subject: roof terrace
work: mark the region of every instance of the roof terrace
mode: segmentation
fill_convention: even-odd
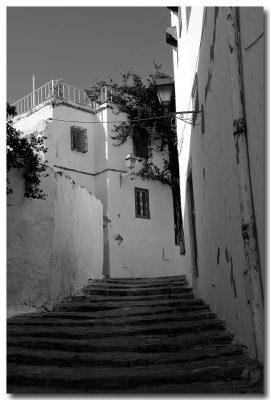
[[[95,110],[99,104],[112,99],[112,94],[108,95],[108,91],[106,87],[104,87],[100,94],[99,102],[94,102],[87,96],[87,91],[64,83],[61,79],[52,80],[32,92],[11,105],[16,107],[17,115],[20,115],[32,109],[38,105],[50,99],[60,99],[65,100],[72,103],[88,107]]]

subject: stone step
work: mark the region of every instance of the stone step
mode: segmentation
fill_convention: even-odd
[[[107,278],[103,280],[99,280],[108,283],[112,282],[113,283],[145,283],[150,284],[148,283],[163,282],[167,282],[186,281],[186,275],[177,275],[175,276],[169,276],[150,278]]]
[[[181,305],[177,307],[171,307],[167,305],[154,307],[138,307],[130,308],[126,307],[122,308],[116,308],[105,310],[95,310],[91,312],[77,311],[68,310],[62,311],[56,311],[44,312],[20,315],[13,317],[7,321],[12,324],[12,321],[19,321],[25,318],[29,319],[44,318],[51,318],[60,319],[71,318],[75,320],[79,321],[91,318],[95,319],[104,318],[110,318],[114,319],[116,317],[126,318],[133,317],[140,317],[169,315],[180,315],[187,314],[200,311],[209,311],[209,306],[205,304],[190,306],[185,306]]]
[[[152,353],[122,352],[91,352],[93,353],[85,352],[82,353],[48,349],[45,353],[43,349],[28,349],[16,347],[10,347],[7,352],[7,359],[9,363],[40,365],[53,365],[74,367],[83,366],[102,366],[125,367],[129,367],[141,365],[155,365],[162,364],[185,363],[191,361],[207,359],[215,359],[216,357],[241,355],[244,351],[243,346],[228,344],[224,345],[206,345],[196,346],[187,350],[184,349],[176,353],[172,352]]]
[[[175,336],[165,335],[147,335],[125,336],[110,338],[80,339],[59,339],[45,337],[13,336],[8,335],[7,342],[8,346],[15,347],[22,347],[32,349],[55,349],[67,351],[86,352],[101,352],[116,351],[141,352],[143,353],[154,352],[158,353],[163,351],[172,352],[191,347],[204,344],[225,344],[230,343],[232,339],[232,335],[225,330],[211,330],[195,334],[184,334]]]
[[[192,288],[188,286],[166,287],[160,287],[152,289],[153,288],[141,288],[137,289],[134,288],[130,289],[130,288],[126,289],[120,288],[122,289],[106,287],[87,286],[83,290],[84,294],[106,296],[122,298],[128,299],[131,296],[137,299],[137,297],[142,297],[146,298],[147,296],[151,296],[160,294],[167,295],[171,295],[187,293],[192,293]]]
[[[99,295],[115,296],[119,297],[119,296],[123,297],[136,296],[144,296],[156,294],[174,294],[179,293],[192,292],[192,288],[186,285],[184,286],[169,287],[147,288],[136,288],[120,289],[116,288],[104,287],[88,286],[83,289],[84,294]]]
[[[214,380],[241,379],[244,369],[248,366],[253,364],[247,357],[243,356],[226,357],[189,362],[184,365],[180,363],[161,365],[139,366],[130,368],[90,367],[80,367],[76,368],[53,366],[40,366],[37,369],[36,365],[19,365],[9,364],[8,369],[8,384],[13,384],[18,382],[22,385],[45,387],[62,387],[74,389],[80,388],[89,391],[95,389],[112,390],[136,387],[137,385],[158,386],[164,384],[180,384],[196,382],[206,382],[210,380]]]
[[[145,385],[122,389],[111,389],[107,390],[107,388],[91,389],[91,394],[99,394],[112,395],[112,397],[117,394],[124,395],[134,395],[143,394],[145,395],[158,394],[164,397],[173,394],[183,395],[188,394],[194,394],[201,397],[204,395],[211,394],[225,396],[235,394],[241,395],[246,394],[253,395],[258,394],[262,395],[264,392],[264,388],[262,383],[251,385],[244,380],[233,380],[227,379],[225,382],[216,380],[212,382],[201,382],[197,383],[195,382],[184,384],[166,384],[150,386]],[[14,385],[8,385],[8,393],[19,394],[57,394],[61,395],[66,394],[73,395],[75,394],[84,395],[88,392],[85,389],[78,387],[74,391],[74,388],[60,387],[61,388],[51,387],[47,387]]]
[[[163,287],[182,287],[189,286],[189,282],[186,280],[180,280],[176,281],[166,282],[161,281],[157,282],[148,282],[150,283],[144,282],[136,283],[126,282],[128,283],[123,282],[119,282],[97,281],[90,282],[86,287],[98,287],[111,288],[118,289],[116,288],[123,289],[143,289]]]
[[[74,331],[74,326],[55,326],[51,327],[45,326],[9,326],[7,332],[9,337],[16,336],[43,337],[51,338],[84,339],[100,338],[120,336],[148,335],[157,334],[179,335],[183,333],[200,332],[216,329],[216,330],[220,330],[224,329],[224,325],[219,319],[204,319],[199,321],[186,321],[150,324],[136,326],[132,325],[128,326],[123,326],[115,325],[107,326],[105,331],[102,327],[97,327],[93,324],[90,330],[88,326],[79,325]]]
[[[86,303],[78,301],[76,302],[74,301],[73,303],[69,302],[63,302],[56,306],[55,306],[54,310],[59,311],[64,311],[68,310],[72,311],[91,311],[108,310],[117,308],[126,309],[134,308],[145,307],[145,301],[129,301],[128,303],[125,301],[104,302],[90,303]],[[192,299],[173,299],[153,300],[149,300],[146,305],[150,308],[154,307],[167,305],[169,307],[173,307],[175,308],[180,307],[184,308],[185,307],[195,306],[204,304],[203,300],[194,298]]]
[[[119,315],[115,315],[110,318],[106,318],[99,314],[99,316],[95,315],[83,314],[80,319],[75,312],[67,315],[67,313],[62,313],[65,315],[60,318],[60,316],[57,317],[52,313],[35,314],[35,316],[22,316],[10,319],[7,324],[8,327],[13,325],[18,326],[22,325],[25,326],[31,325],[32,326],[38,325],[51,326],[55,325],[60,326],[78,326],[78,319],[80,320],[80,325],[83,326],[121,326],[147,324],[160,323],[164,323],[176,321],[199,321],[203,319],[212,319],[217,317],[212,311],[198,310],[200,311],[192,311],[184,313],[165,313],[145,315],[125,316],[119,317]],[[75,315],[77,318],[74,318]]]
[[[136,296],[130,295],[123,298],[123,296],[119,296],[119,297],[115,295],[113,296],[101,294],[93,294],[89,290],[89,294],[79,295],[69,296],[65,298],[65,302],[78,302],[76,301],[93,303],[102,302],[114,302],[118,301],[123,302],[123,301],[127,302],[134,301],[143,301],[147,304],[148,301],[159,300],[170,300],[191,299],[195,297],[191,290],[189,291],[181,293],[175,293],[169,294],[165,293],[161,294],[145,295],[138,295]]]

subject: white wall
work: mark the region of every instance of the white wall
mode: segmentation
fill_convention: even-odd
[[[87,283],[88,279],[98,278],[102,275],[103,253],[103,241],[102,220],[103,208],[101,202],[89,194],[87,190],[75,185],[72,180],[63,174],[48,168],[49,176],[42,179],[42,186],[47,196],[46,200],[29,200],[23,197],[23,179],[20,171],[12,170],[10,174],[10,180],[15,193],[8,196],[7,225],[7,296],[8,316],[23,312],[32,311],[41,307],[50,309],[65,296],[74,292]]]
[[[24,134],[37,133],[42,134],[46,137],[45,142],[47,149],[45,157],[49,165],[58,171],[64,171],[75,180],[77,184],[86,188],[90,193],[95,193],[95,126],[92,122],[97,121],[97,117],[90,111],[65,104],[60,100],[54,104],[50,103],[44,107],[39,109],[25,118],[18,119],[14,126],[16,129],[21,130]],[[70,130],[72,126],[75,126],[87,129],[88,143],[88,150],[85,154],[71,149],[71,135]]]
[[[241,213],[238,191],[236,153],[233,135],[233,115],[231,105],[230,80],[230,71],[228,57],[227,26],[227,7],[218,8],[208,7],[204,18],[202,8],[192,7],[188,31],[183,25],[182,34],[178,41],[179,63],[175,55],[174,61],[176,88],[177,110],[186,109],[190,99],[195,72],[198,71],[199,105],[203,104],[205,113],[205,132],[202,134],[201,125],[196,126],[193,133],[187,124],[183,132],[183,123],[179,123],[178,129],[181,194],[187,255],[187,275],[197,291],[217,312],[220,317],[225,319],[227,326],[236,334],[236,339],[246,344],[251,354],[255,355],[251,311],[247,301],[245,283],[245,259],[241,229]],[[243,61],[246,105],[247,116],[251,174],[255,206],[260,252],[264,255],[263,230],[264,212],[263,208],[264,196],[263,182],[264,160],[263,104],[262,43],[258,43],[253,50],[253,54],[245,52]],[[191,243],[189,224],[186,181],[190,168],[192,172],[195,206],[196,232],[198,255],[198,279],[194,278],[190,251]],[[249,26],[242,10],[241,26],[246,26],[245,31],[250,33]],[[172,14],[172,25],[177,25],[176,15]],[[183,19],[185,22],[185,7],[181,7]],[[197,56],[200,51],[197,68],[196,66]],[[259,29],[257,25],[250,30]]]
[[[105,248],[105,257],[104,274],[109,274],[113,277],[146,277],[175,275],[184,273],[183,259],[180,255],[180,248],[174,244],[174,225],[172,191],[170,187],[157,181],[144,181],[138,177],[133,180],[129,176],[123,180],[120,188],[120,172],[127,172],[125,162],[125,156],[133,151],[133,143],[130,138],[120,146],[114,146],[117,142],[110,137],[116,134],[112,131],[114,124],[106,125],[105,121],[119,121],[126,120],[127,116],[123,113],[116,114],[109,108],[102,111],[99,117],[104,123],[107,153],[106,164],[108,171],[96,177],[96,194],[102,201],[104,205],[104,214],[112,221],[104,228]],[[150,219],[135,218],[135,196],[134,187],[149,189],[150,205]],[[161,165],[166,154],[162,154],[155,152],[154,157],[156,165]],[[142,164],[137,162],[134,170],[135,174],[141,169]],[[120,234],[123,239],[121,243],[114,238]],[[101,159],[100,149],[96,149]]]
[[[115,146],[118,142],[112,139],[114,126],[117,121],[127,120],[127,115],[123,113],[116,113],[115,105],[109,102],[109,108],[104,107],[108,104],[103,104],[100,112],[95,115],[75,107],[71,107],[59,100],[53,107],[51,103],[17,122],[16,127],[27,133],[38,131],[46,136],[46,144],[48,151],[45,156],[51,166],[58,171],[63,170],[78,184],[84,187],[102,201],[104,215],[112,221],[109,225],[104,227],[104,275],[119,276],[150,276],[175,275],[184,273],[184,258],[180,256],[180,248],[175,246],[174,235],[173,201],[170,187],[157,181],[151,182],[143,181],[139,178],[132,182],[129,177],[124,185],[120,188],[120,173],[127,173],[125,159],[128,154],[133,152],[133,141],[129,138],[123,145]],[[150,207],[151,219],[146,221],[135,218],[135,201],[134,186],[150,189]],[[82,153],[71,150],[70,129],[73,125],[86,128],[88,133],[88,153]],[[154,152],[153,160],[158,167],[163,167],[163,158],[167,157],[166,153]],[[116,246],[114,236],[121,231],[125,239],[124,245]],[[143,163],[137,162],[135,173],[141,169]],[[52,122],[47,120],[52,117]],[[117,216],[121,213],[121,219]]]

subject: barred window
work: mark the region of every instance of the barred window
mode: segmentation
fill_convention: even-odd
[[[71,149],[74,150],[85,153],[88,151],[88,144],[87,129],[82,128],[80,127],[72,126],[71,129]]]
[[[149,189],[135,188],[135,214],[136,218],[141,218],[150,219],[149,200]]]
[[[138,131],[134,134],[133,139],[134,155],[138,157],[147,158],[148,156],[148,135],[146,131]]]

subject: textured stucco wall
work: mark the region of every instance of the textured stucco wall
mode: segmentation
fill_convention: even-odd
[[[174,60],[176,87],[177,110],[182,110],[190,98],[195,72],[198,71],[199,105],[203,104],[205,113],[205,130],[202,134],[201,125],[196,126],[193,132],[186,126],[183,133],[183,123],[179,122],[178,129],[181,193],[184,218],[185,237],[187,246],[187,274],[200,295],[215,309],[220,317],[224,318],[228,326],[235,334],[237,339],[246,344],[251,354],[255,355],[251,310],[247,301],[245,283],[245,270],[246,266],[241,229],[241,213],[237,175],[236,153],[233,135],[233,117],[230,88],[230,70],[228,58],[227,25],[227,7],[207,7],[204,16],[202,8],[192,7],[188,31],[183,27],[178,49],[179,53],[178,61],[175,53]],[[258,42],[252,54],[245,51],[243,61],[245,92],[252,187],[255,206],[260,252],[264,253],[263,207],[264,197],[264,143],[263,120],[263,44]],[[198,278],[194,279],[190,250],[191,236],[188,211],[187,176],[192,170],[195,207],[196,232],[198,255]],[[246,26],[246,32],[258,30],[258,19],[253,19],[255,26],[248,28],[245,12],[241,11],[241,26]],[[172,13],[172,26],[177,24],[176,16]],[[183,22],[185,19],[185,7],[182,7]]]
[[[14,188],[14,193],[8,197],[7,221],[7,295],[8,315],[30,311],[40,307],[50,309],[65,296],[74,292],[87,283],[88,279],[98,278],[102,275],[103,253],[103,241],[102,220],[103,208],[101,202],[89,194],[87,190],[74,184],[71,179],[63,174],[48,168],[49,176],[42,180],[42,186],[47,196],[46,200],[29,200],[23,197],[23,180],[20,172],[13,170],[9,176]]]

